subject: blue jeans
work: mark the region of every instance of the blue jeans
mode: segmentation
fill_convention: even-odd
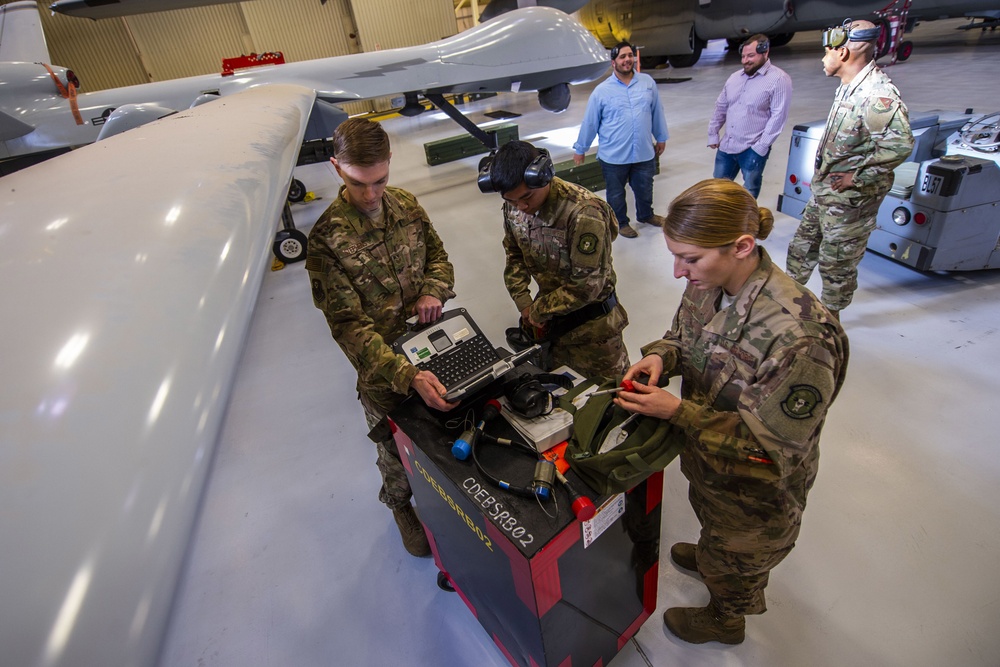
[[[737,174],[742,170],[744,186],[756,199],[759,195],[762,182],[762,175],[768,156],[761,156],[752,149],[748,148],[742,152],[735,154],[726,153],[721,150],[717,150],[713,177],[734,180]]]
[[[613,164],[599,160],[606,185],[606,200],[613,210],[620,226],[626,226],[629,222],[625,193],[625,186],[627,182],[635,196],[638,221],[647,221],[653,216],[652,201],[652,187],[656,164],[655,158],[645,162],[629,164]]]

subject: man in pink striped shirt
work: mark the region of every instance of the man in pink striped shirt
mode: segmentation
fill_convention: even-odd
[[[743,176],[744,186],[756,199],[760,191],[763,171],[772,145],[780,134],[786,121],[791,100],[792,82],[788,75],[769,61],[769,40],[764,34],[755,34],[746,40],[741,47],[742,70],[730,76],[716,102],[715,108],[708,130],[708,147],[717,150],[713,177],[733,180],[740,171]],[[727,129],[720,141],[720,130],[724,124]]]

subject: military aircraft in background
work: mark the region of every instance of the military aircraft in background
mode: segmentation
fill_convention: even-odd
[[[538,7],[509,13],[475,29],[427,46],[281,66],[228,78],[212,76],[76,96],[82,126],[74,122],[72,101],[54,92],[72,79],[62,67],[49,72],[35,61],[3,63],[0,126],[8,152],[89,144],[0,178],[0,274],[6,287],[0,295],[0,339],[5,345],[0,401],[0,641],[4,665],[153,665],[155,661],[257,297],[301,143],[316,112],[316,100],[360,99],[399,90],[435,92],[474,90],[545,89],[602,75],[607,68],[607,52],[574,19],[553,9]],[[92,143],[113,116],[102,112],[131,104],[160,106],[162,118]],[[32,28],[25,2],[2,8],[3,54]]]
[[[609,48],[624,39],[640,47],[644,67],[665,60],[673,67],[691,67],[697,62],[708,40],[725,39],[733,45],[756,33],[768,34],[774,47],[787,44],[797,31],[816,30],[838,25],[846,18],[876,20],[884,26],[881,53],[885,52],[889,42],[888,21],[875,13],[902,12],[907,0],[592,0],[578,12],[579,20]],[[916,22],[943,18],[972,17],[983,18],[985,22],[975,25],[988,27],[1000,24],[1000,0],[912,0],[907,9],[906,28],[911,29]]]

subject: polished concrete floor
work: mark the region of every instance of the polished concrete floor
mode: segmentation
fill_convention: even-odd
[[[772,574],[766,614],[748,619],[746,642],[738,646],[684,644],[664,629],[661,614],[669,606],[705,604],[707,591],[696,579],[679,571],[665,554],[671,542],[697,538],[697,525],[676,463],[665,471],[658,609],[610,665],[617,667],[651,665],[907,665],[998,665],[1000,650],[1000,472],[997,432],[1000,355],[1000,271],[924,274],[869,253],[860,266],[860,290],[842,317],[852,345],[848,382],[830,414],[822,438],[822,463],[796,549]],[[162,652],[163,667],[351,665],[507,665],[506,660],[457,595],[437,589],[433,560],[407,556],[389,513],[377,500],[379,478],[354,387],[354,373],[313,303],[302,263],[266,275]],[[518,316],[503,287],[499,196],[480,195],[475,185],[476,158],[428,168],[422,144],[460,132],[442,113],[384,122],[393,142],[391,182],[415,193],[432,218],[455,264],[458,298],[450,305],[467,307],[497,344]],[[917,47],[909,61],[887,69],[912,110],[1000,111],[996,72],[1000,33],[958,32],[959,20],[920,25],[912,36]],[[713,152],[704,146],[707,121],[723,81],[739,64],[721,43],[712,43],[696,67],[669,73],[689,81],[659,84],[671,134],[655,185],[655,209],[662,214],[673,196],[712,172]],[[620,298],[632,317],[625,338],[634,361],[640,346],[663,333],[684,289],[671,275],[671,259],[657,230],[643,225],[638,239],[618,239],[614,248]],[[805,33],[771,55],[793,77],[795,91],[789,122],[771,154],[760,202],[775,207],[793,123],[825,118],[836,83],[821,74],[819,33]],[[531,95],[507,95],[470,104],[465,110],[476,123],[497,108],[519,113],[520,137],[549,148],[557,161],[569,158],[590,85],[576,88],[570,110],[557,116],[539,111]],[[337,178],[328,165],[313,165],[296,173],[321,200],[295,207],[296,221],[306,232],[338,190]],[[780,266],[797,221],[778,213],[775,230],[764,244]]]

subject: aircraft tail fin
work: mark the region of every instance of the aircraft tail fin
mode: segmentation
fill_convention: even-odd
[[[50,62],[50,57],[43,33],[40,16],[36,1],[19,1],[0,6],[0,62]]]

